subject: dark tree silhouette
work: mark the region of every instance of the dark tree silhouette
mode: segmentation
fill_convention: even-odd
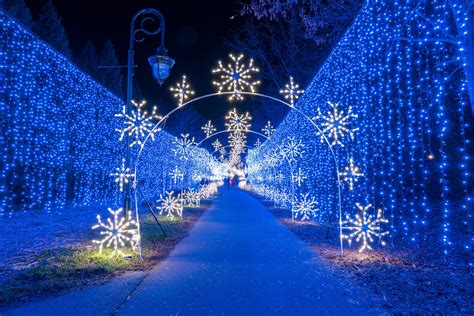
[[[121,97],[123,96],[122,85],[122,77],[120,68],[101,68],[98,74],[99,82],[109,89],[118,96]],[[118,59],[116,55],[114,47],[110,40],[105,43],[103,48],[99,56],[99,60],[98,62],[99,66],[118,66],[119,64]]]
[[[88,41],[84,46],[81,51],[77,59],[77,66],[81,68],[82,70],[93,78],[97,80],[98,76],[98,57],[96,49],[92,41]]]
[[[31,13],[29,9],[25,4],[24,0],[5,0],[0,2],[2,8],[15,18],[25,26],[31,29],[33,25],[33,21]]]
[[[72,57],[71,56],[71,52],[67,35],[61,21],[62,19],[59,15],[51,0],[48,0],[42,9],[40,14],[38,20],[34,22],[33,29],[36,34],[42,38],[58,51],[68,58]]]

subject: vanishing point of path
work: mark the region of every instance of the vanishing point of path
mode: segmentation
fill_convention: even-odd
[[[236,189],[227,190],[223,188],[213,205],[199,220],[188,236],[173,250],[168,258],[148,274],[140,273],[113,280],[105,284],[67,293],[55,298],[26,304],[6,313],[14,315],[218,315],[367,315],[371,302],[353,286],[337,277],[303,242],[285,227],[256,199],[247,193]]]

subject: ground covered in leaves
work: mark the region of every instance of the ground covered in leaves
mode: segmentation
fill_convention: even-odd
[[[290,210],[275,208],[267,202],[268,209],[286,226],[295,234],[306,242],[323,258],[330,264],[336,274],[342,274],[356,284],[370,291],[388,313],[398,315],[404,314],[426,315],[439,314],[448,315],[474,315],[474,280],[472,268],[464,264],[447,263],[428,249],[414,249],[409,247],[398,249],[387,246],[376,251],[361,253],[356,249],[345,248],[344,254],[341,258],[337,229],[331,229],[314,222],[308,222],[292,221]]]
[[[176,245],[187,235],[198,219],[211,205],[211,201],[204,201],[199,208],[185,208],[183,220],[158,217],[166,235],[164,236],[152,215],[141,218],[141,225],[143,252],[143,261],[137,256],[129,258],[117,257],[109,258],[109,253],[98,254],[97,249],[90,243],[97,233],[90,230],[90,224],[86,233],[82,235],[82,241],[75,240],[69,244],[65,243],[57,247],[52,247],[37,253],[8,258],[8,269],[5,264],[1,270],[3,276],[0,283],[0,307],[4,307],[33,299],[56,294],[72,289],[88,285],[101,283],[126,272],[149,270],[164,260]],[[25,266],[24,261],[27,256],[29,264]]]

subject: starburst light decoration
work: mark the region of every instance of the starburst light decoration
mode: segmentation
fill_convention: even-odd
[[[290,76],[290,82],[285,85],[285,88],[280,90],[280,93],[284,95],[285,99],[289,100],[291,107],[294,107],[294,102],[299,98],[300,94],[304,94],[304,90],[299,90],[299,85],[294,83],[293,77]]]
[[[112,255],[119,255],[126,256],[126,254],[121,250],[126,247],[130,247],[133,251],[137,248],[139,238],[137,224],[134,220],[130,219],[128,220],[122,215],[123,207],[116,210],[108,208],[108,212],[112,215],[112,218],[108,217],[105,223],[102,220],[100,215],[97,215],[97,219],[98,223],[91,228],[94,230],[101,229],[100,234],[104,238],[97,240],[93,240],[94,243],[99,245],[99,253],[103,253],[103,247],[112,249]]]
[[[350,160],[349,165],[345,167],[344,171],[341,174],[343,181],[348,182],[349,186],[349,190],[353,191],[354,185],[357,181],[358,183],[358,178],[364,176],[364,174],[360,172],[360,171],[359,167],[355,165],[352,158],[350,158]]]
[[[250,122],[252,118],[248,112],[244,114],[240,115],[234,107],[228,114],[225,118],[226,120],[225,126],[230,130],[247,131],[249,130],[251,126]]]
[[[302,140],[296,140],[295,137],[291,136],[286,138],[288,139],[287,140],[282,148],[282,154],[287,157],[287,159],[291,162],[295,162],[297,158],[302,158],[303,154],[305,153],[304,148],[304,144],[300,141]]]
[[[303,221],[312,219],[316,214],[318,210],[317,207],[317,202],[315,198],[313,197],[309,197],[309,193],[300,193],[300,197],[295,203],[293,207],[293,211],[295,219],[299,216],[301,216],[301,220]]]
[[[216,133],[216,129],[212,124],[212,123],[210,120],[202,127],[201,128],[206,136],[206,138],[213,134],[215,131]]]
[[[229,97],[229,100],[243,100],[242,92],[249,90],[251,92],[255,92],[255,88],[260,82],[259,80],[253,81],[252,77],[252,73],[256,73],[260,71],[256,66],[255,68],[253,59],[250,59],[248,66],[241,62],[245,55],[241,54],[237,57],[229,53],[229,57],[232,59],[233,63],[226,66],[225,67],[221,61],[218,62],[218,67],[212,70],[212,73],[220,74],[219,81],[213,81],[213,84],[218,87],[218,93],[227,92],[233,92]]]
[[[377,210],[376,217],[367,213],[367,209],[371,209],[372,205],[363,206],[358,203],[356,203],[357,208],[359,209],[361,214],[356,214],[354,219],[350,218],[347,214],[346,219],[343,223],[343,229],[351,231],[351,234],[341,236],[348,241],[350,246],[354,240],[361,243],[361,247],[359,248],[359,252],[362,252],[367,249],[369,250],[373,250],[370,244],[374,242],[376,237],[380,242],[383,247],[385,243],[382,238],[390,233],[387,231],[382,231],[381,225],[389,222],[388,219],[384,219],[381,208]]]
[[[322,144],[324,141],[324,133],[328,138],[332,139],[331,146],[338,145],[344,147],[342,140],[347,133],[352,141],[354,138],[354,134],[359,128],[349,128],[349,122],[351,118],[357,118],[358,116],[352,112],[352,108],[350,105],[346,114],[342,111],[338,110],[338,103],[334,104],[328,100],[328,104],[332,109],[332,111],[328,111],[326,116],[322,114],[320,108],[317,109],[318,113],[313,119],[314,121],[319,120],[324,120],[321,124],[322,128],[321,132],[317,131],[317,135],[321,136],[320,140]]]
[[[160,197],[158,201],[156,202],[160,204],[157,208],[159,209],[159,213],[160,215],[164,215],[168,217],[173,218],[177,216],[182,216],[182,208],[181,197],[179,193],[175,198],[172,191],[170,192],[166,191],[166,195],[164,197],[160,193]]]
[[[175,186],[177,182],[179,181],[177,180],[182,180],[183,178],[183,173],[179,170],[178,166],[174,166],[176,167],[169,173],[170,178],[174,181],[173,182]]]
[[[185,75],[183,75],[182,78],[181,82],[176,83],[175,87],[171,87],[170,90],[174,93],[174,97],[177,98],[178,102],[178,107],[181,107],[186,100],[195,93],[191,88],[190,84],[188,83]]]
[[[193,149],[196,144],[194,137],[190,138],[188,134],[181,134],[181,138],[175,138],[174,143],[175,147],[173,148],[173,152],[175,156],[178,156],[180,160],[185,160],[189,159],[189,156]]]
[[[122,159],[122,163],[121,167],[116,168],[116,172],[109,175],[115,177],[115,181],[119,186],[120,192],[123,192],[124,187],[129,181],[129,179],[133,179],[134,178],[134,174],[130,173],[130,168],[125,168],[125,159]]]
[[[293,182],[297,184],[298,187],[301,187],[302,183],[306,180],[307,180],[307,176],[303,173],[301,168],[298,168],[297,172],[292,176],[292,178]]]
[[[123,108],[121,113],[114,115],[117,117],[124,118],[124,125],[125,125],[123,129],[116,129],[120,134],[119,141],[122,141],[126,135],[130,136],[134,140],[130,142],[130,148],[136,145],[143,146],[143,142],[145,137],[149,134],[152,140],[156,139],[154,134],[160,130],[153,130],[154,125],[153,120],[158,120],[162,118],[157,113],[157,108],[158,107],[154,106],[151,115],[145,109],[146,103],[145,99],[138,103],[132,99],[132,104],[138,109],[135,111],[131,109],[130,114],[127,114],[125,105]]]
[[[275,132],[275,128],[272,125],[270,121],[268,121],[262,130],[263,134],[267,137],[269,137]]]

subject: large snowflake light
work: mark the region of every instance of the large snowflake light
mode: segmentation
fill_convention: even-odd
[[[263,134],[267,137],[269,137],[275,132],[275,128],[272,125],[270,121],[269,120],[262,130]]]
[[[99,253],[102,253],[104,247],[112,249],[112,255],[127,255],[120,249],[128,246],[134,250],[137,246],[139,236],[138,234],[137,223],[131,219],[127,220],[122,214],[123,210],[121,207],[115,211],[108,207],[108,211],[112,216],[112,218],[107,218],[105,224],[102,220],[100,215],[97,215],[97,219],[98,223],[92,227],[93,230],[98,229],[102,229],[100,233],[104,238],[97,240],[93,240],[94,243],[99,245]]]
[[[177,197],[173,196],[173,192],[168,192],[167,190],[165,197],[163,197],[160,193],[160,199],[156,201],[160,204],[157,208],[158,208],[160,212],[158,213],[161,215],[165,215],[172,218],[176,216],[182,216],[182,207],[181,198],[179,193]]]
[[[354,240],[361,243],[361,247],[359,248],[359,252],[362,252],[367,249],[373,250],[370,244],[374,242],[374,238],[380,239],[382,247],[385,243],[382,239],[382,237],[390,233],[386,231],[382,232],[381,224],[389,223],[387,219],[383,218],[382,210],[378,208],[376,217],[367,214],[367,210],[373,206],[371,204],[363,206],[356,202],[356,207],[360,210],[361,214],[356,214],[355,219],[351,219],[347,214],[346,219],[343,223],[343,229],[351,231],[350,235],[343,235],[342,237],[348,241],[350,246]]]
[[[171,91],[174,92],[174,97],[177,98],[178,102],[178,107],[181,107],[186,100],[195,93],[191,88],[190,84],[188,83],[185,75],[183,75],[182,78],[181,82],[178,82],[175,86],[170,88]]]
[[[193,189],[194,188],[190,188],[183,192],[183,203],[188,207],[198,207],[200,203],[200,194]]]
[[[300,197],[295,203],[293,207],[293,210],[295,219],[299,216],[301,216],[301,220],[303,220],[303,221],[312,219],[316,214],[318,210],[317,207],[317,202],[315,198],[313,197],[309,197],[309,193],[300,193]]]
[[[130,143],[130,147],[137,145],[142,146],[144,138],[149,134],[153,141],[157,131],[153,129],[154,125],[153,120],[158,120],[162,118],[157,114],[157,107],[154,105],[151,115],[145,110],[146,102],[144,100],[137,104],[136,101],[132,100],[132,104],[137,108],[137,111],[131,110],[130,116],[126,111],[126,107],[124,106],[121,113],[115,115],[115,117],[119,117],[124,118],[124,125],[125,125],[123,129],[116,129],[120,134],[119,141],[122,141],[126,134],[134,139]]]
[[[304,93],[304,90],[299,90],[299,85],[294,83],[293,79],[294,78],[290,76],[290,82],[285,85],[285,88],[280,90],[280,93],[284,95],[285,99],[289,100],[291,106],[294,107],[294,102],[298,99],[300,94]]]
[[[215,131],[216,133],[216,128],[215,128],[210,120],[209,119],[208,123],[207,123],[202,127],[201,128],[206,136],[206,138],[213,134]]]
[[[295,162],[297,157],[298,158],[302,158],[303,154],[305,153],[304,148],[304,144],[300,141],[302,140],[296,140],[295,137],[287,137],[287,140],[282,148],[282,154],[287,157],[287,159],[291,162]]]
[[[344,171],[341,174],[343,181],[348,182],[349,186],[349,190],[353,190],[355,181],[356,182],[358,182],[358,178],[365,175],[362,173],[360,173],[360,169],[354,163],[352,158],[350,158],[350,160],[349,165],[345,167]]]
[[[232,59],[233,63],[226,66],[225,67],[221,61],[218,62],[218,68],[212,70],[212,73],[216,73],[221,74],[219,78],[222,81],[213,81],[213,84],[218,87],[218,93],[222,93],[224,91],[233,93],[229,96],[229,100],[242,100],[243,98],[241,93],[248,89],[252,92],[255,92],[255,88],[261,81],[252,81],[252,73],[256,73],[260,70],[253,65],[253,59],[250,59],[248,66],[240,62],[244,57],[243,53],[237,57],[231,54],[228,56]]]
[[[327,112],[327,116],[324,116],[319,108],[317,109],[318,113],[313,119],[314,121],[322,119],[324,121],[321,123],[322,129],[320,133],[318,130],[317,135],[321,136],[320,140],[322,144],[324,141],[324,134],[327,134],[327,137],[332,139],[331,146],[338,145],[344,146],[341,140],[347,133],[353,141],[354,137],[354,133],[360,128],[349,128],[349,122],[351,118],[357,118],[358,116],[352,112],[352,108],[353,107],[349,106],[347,114],[342,111],[338,110],[338,103],[334,104],[328,100],[328,105],[332,108],[332,112],[330,111]]]
[[[124,186],[128,183],[130,178],[134,179],[134,174],[130,173],[130,168],[125,168],[125,159],[122,159],[122,163],[121,167],[116,168],[116,172],[109,175],[115,177],[115,182],[119,184],[120,192],[123,192]]]
[[[179,157],[179,159],[183,160],[187,160],[193,149],[193,148],[196,144],[194,137],[190,138],[188,134],[181,134],[181,138],[175,138],[174,142],[175,148],[174,146],[173,151],[174,155]]]
[[[245,114],[240,115],[234,107],[228,114],[225,118],[226,120],[225,126],[230,130],[247,131],[248,131],[251,126],[250,122],[252,118],[247,111]]]

